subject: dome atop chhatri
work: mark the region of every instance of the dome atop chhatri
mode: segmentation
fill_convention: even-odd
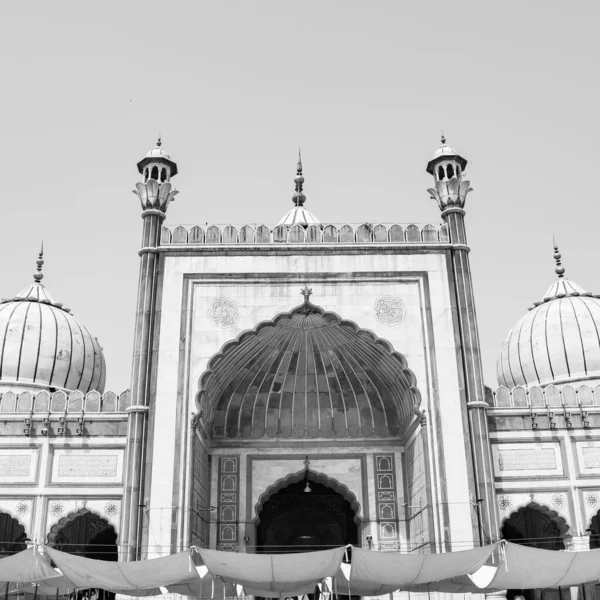
[[[436,151],[428,163],[426,170],[428,173],[433,174],[433,167],[439,162],[448,159],[453,159],[457,161],[463,171],[468,163],[468,161],[464,158],[454,149],[446,144],[446,138],[442,135],[441,141],[442,143],[441,147]]]
[[[62,304],[55,302],[42,283],[43,252],[40,252],[34,282],[13,298],[0,300],[0,386],[4,388],[22,388],[53,389],[71,391],[78,390],[86,393],[93,390],[104,392],[106,373],[105,359],[98,341]]]
[[[293,225],[301,225],[306,227],[313,224],[320,225],[319,220],[308,210],[303,206],[306,200],[306,196],[303,191],[303,187],[304,181],[301,156],[299,149],[296,176],[294,179],[295,187],[295,192],[292,197],[294,208],[289,211],[278,223],[278,225],[284,225],[289,227]]]
[[[560,254],[555,247],[556,272],[558,277],[545,294],[509,332],[502,345],[497,365],[498,384],[507,387],[573,383],[600,379],[600,296],[591,294],[574,282],[564,277]]]

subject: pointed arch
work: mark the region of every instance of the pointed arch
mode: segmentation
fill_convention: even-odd
[[[323,473],[303,469],[295,473],[292,473],[282,478],[267,488],[259,498],[255,506],[253,519],[253,523],[260,524],[260,515],[263,507],[271,497],[288,486],[306,479],[310,482],[320,483],[340,494],[349,504],[354,513],[354,522],[359,525],[362,521],[361,512],[361,506],[355,494],[344,484],[334,478],[330,477]]]
[[[117,533],[113,525],[103,517],[85,508],[82,508],[67,515],[54,524],[47,535],[48,545],[64,552],[81,555],[102,560],[116,561],[118,557],[118,552],[116,544]]]
[[[14,517],[9,513],[4,511],[0,511],[0,557],[6,557],[26,549],[26,542],[28,539],[24,526]]]
[[[544,505],[532,501],[513,512],[504,520],[501,530],[502,538],[512,542],[529,546],[553,550],[564,549],[564,540],[568,537],[569,527],[564,519],[555,511]]]
[[[386,437],[401,437],[417,413],[421,398],[414,374],[409,368],[405,357],[388,342],[369,330],[360,328],[356,323],[306,301],[289,312],[277,314],[272,320],[260,322],[254,329],[244,331],[234,340],[228,341],[210,361],[200,380],[196,400],[200,419],[214,438],[237,438]]]

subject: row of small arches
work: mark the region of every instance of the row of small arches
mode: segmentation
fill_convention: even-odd
[[[151,179],[162,182],[168,181],[169,174],[166,167],[160,167],[154,166],[151,168],[147,166],[144,170],[144,183]]]
[[[511,389],[501,386],[493,392],[490,399],[493,406],[500,408],[514,407],[518,408],[541,407],[552,406],[556,407],[567,406],[571,407],[586,406],[600,406],[600,385],[593,387],[583,384],[578,386],[567,385],[561,388],[551,385],[543,388],[536,386],[527,389],[519,386]]]
[[[237,228],[231,225],[220,227],[213,225],[204,228],[195,225],[189,229],[183,226],[175,227],[172,231],[166,227],[162,228],[161,245],[178,244],[222,244],[317,243],[449,243],[448,225],[437,227],[431,224],[420,227],[414,223],[404,227],[398,224],[388,226],[380,224],[376,225],[362,224],[355,228],[350,225],[344,225],[339,228],[333,225],[295,225],[291,226],[279,225],[272,229],[265,225],[255,227],[248,225]]]
[[[94,391],[84,394],[78,390],[68,394],[62,391],[52,393],[42,390],[35,395],[28,391],[17,393],[9,391],[0,395],[0,413],[61,413],[72,413],[123,412],[131,405],[131,395],[129,389],[119,395],[111,391],[101,393]]]
[[[456,170],[452,164],[448,164],[444,169],[443,165],[438,166],[438,179],[443,180],[450,179],[456,175],[459,178],[461,170],[459,165],[456,165]]]

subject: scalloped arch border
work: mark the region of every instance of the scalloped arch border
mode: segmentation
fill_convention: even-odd
[[[96,512],[87,508],[81,508],[68,514],[53,525],[47,535],[48,544],[54,544],[57,536],[60,532],[62,528],[76,520],[78,518],[89,514],[106,523],[108,530],[108,528],[112,529],[118,540],[118,532],[112,524],[104,517]]]
[[[306,479],[313,482],[320,483],[340,494],[350,505],[354,513],[354,522],[358,525],[362,524],[361,510],[361,506],[355,494],[344,484],[333,478],[328,476],[324,473],[319,473],[309,469],[307,470],[303,469],[295,473],[292,473],[274,483],[265,490],[260,496],[254,507],[254,515],[252,522],[257,526],[260,522],[260,514],[265,504],[272,496],[290,485]]]
[[[247,338],[257,335],[262,329],[276,326],[283,319],[290,318],[295,314],[307,309],[316,312],[325,318],[334,319],[339,326],[350,326],[355,333],[368,336],[373,344],[381,346],[395,359],[399,362],[402,368],[402,373],[408,377],[410,385],[409,389],[413,394],[414,400],[412,408],[414,415],[421,417],[423,412],[419,408],[421,404],[422,397],[417,385],[416,376],[408,366],[408,362],[405,356],[394,349],[391,343],[375,334],[372,330],[360,327],[356,322],[343,318],[335,312],[327,311],[309,301],[299,305],[287,312],[278,313],[272,320],[259,322],[254,328],[242,331],[235,339],[227,341],[216,354],[211,357],[205,370],[200,377],[198,383],[199,389],[195,398],[196,407],[198,411],[193,422],[195,426],[198,420],[208,421],[207,431],[210,432],[210,425],[212,425],[213,410],[214,406],[205,407],[206,388],[211,376],[214,374],[215,366],[231,349],[243,343]]]
[[[524,512],[527,508],[539,511],[544,516],[556,524],[559,530],[560,535],[563,540],[569,539],[572,536],[569,533],[570,528],[565,519],[554,510],[543,504],[532,501],[525,505],[521,506],[516,510],[512,511],[502,522],[500,528],[501,533],[504,526],[516,513]]]

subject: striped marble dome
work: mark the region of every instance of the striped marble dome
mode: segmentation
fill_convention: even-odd
[[[548,290],[541,301],[536,303],[508,334],[502,345],[497,365],[498,384],[508,387],[567,383],[600,379],[600,297],[589,293],[572,281],[563,277],[564,270],[561,266],[559,277]]]
[[[393,350],[387,342],[332,313],[327,313],[309,302],[244,334],[214,357],[201,381],[199,404],[214,440],[221,438],[353,438],[402,436],[418,410],[420,399],[413,373],[408,369],[404,357]]]
[[[97,339],[66,308],[54,301],[46,289],[39,281],[41,274],[37,274],[37,280],[15,297],[0,301],[0,385],[17,387],[52,388],[70,391],[79,390],[85,393],[92,390],[104,392],[106,369],[103,353]]]

